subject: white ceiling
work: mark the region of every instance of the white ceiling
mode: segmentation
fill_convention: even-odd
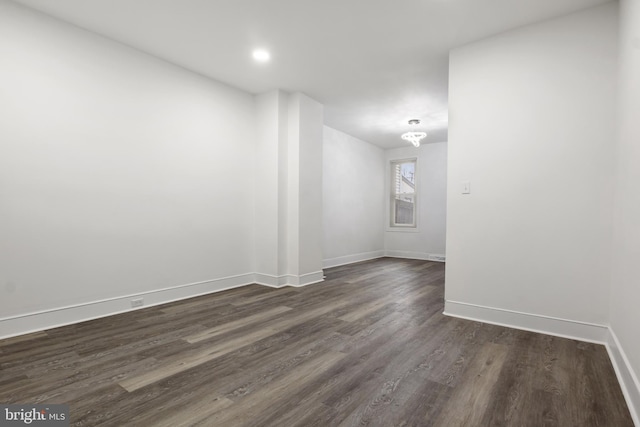
[[[304,92],[325,105],[325,121],[327,125],[385,148],[406,145],[399,135],[409,129],[407,119],[420,118],[424,123],[410,130],[426,130],[429,134],[426,142],[444,141],[447,137],[447,93],[448,51],[452,48],[510,29],[605,3],[609,0],[14,0],[84,28],[106,36],[202,74],[255,94],[276,88]],[[250,54],[257,46],[271,51],[272,59],[268,64],[256,64]]]

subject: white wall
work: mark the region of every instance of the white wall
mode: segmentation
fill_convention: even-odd
[[[640,311],[638,307],[640,300],[640,274],[638,270],[638,260],[640,260],[640,193],[637,188],[640,181],[640,69],[640,3],[636,0],[621,0],[621,11],[619,95],[619,125],[617,163],[618,169],[614,210],[614,229],[613,270],[611,294],[610,319],[611,328],[616,338],[611,341],[614,357],[621,369],[622,381],[626,387],[628,399],[635,411],[636,423],[640,426],[640,383],[637,378],[640,373],[640,335],[638,331],[640,324]]]
[[[393,160],[412,158],[417,158],[417,209],[418,215],[416,229],[390,229],[390,197],[385,197],[384,221],[385,227],[385,251],[388,256],[393,256],[422,259],[435,259],[432,257],[445,257],[446,249],[446,201],[447,179],[447,142],[423,144],[418,148],[411,146],[385,151],[385,195],[389,194],[390,179],[389,174],[389,163]]]
[[[609,282],[611,271],[611,209],[613,188],[617,43],[617,3],[609,3],[604,6],[512,31],[454,50],[450,56],[450,94],[446,306],[446,313],[602,341],[608,321]],[[471,194],[461,195],[461,182],[471,181]]]
[[[0,238],[0,317],[5,319],[30,313],[252,272],[253,236],[253,215],[254,107],[251,95],[194,74],[134,50],[5,1],[0,1]],[[191,293],[212,289],[195,287]]]
[[[323,142],[323,238],[324,267],[329,267],[379,257],[384,254],[383,228],[385,204],[384,188],[385,174],[384,152],[381,148],[324,125]]]

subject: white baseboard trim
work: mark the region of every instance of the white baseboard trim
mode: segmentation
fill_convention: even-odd
[[[609,331],[608,326],[604,325],[534,314],[478,305],[455,301],[445,300],[445,315],[518,329],[566,338],[601,344],[606,344]]]
[[[324,281],[323,271],[318,271],[297,276],[293,275],[274,276],[260,273],[250,273],[187,284],[156,290],[105,299],[0,318],[0,339],[4,339],[91,320],[176,301],[253,284],[258,284],[278,288],[286,286],[301,287]],[[131,308],[131,299],[144,298],[144,305],[136,308]]]
[[[330,268],[385,257],[412,259],[425,260],[439,262],[446,262],[446,255],[442,254],[434,254],[423,252],[402,251],[388,250],[375,251],[355,254],[323,260],[323,268]]]
[[[382,250],[375,251],[355,254],[333,258],[323,260],[323,268],[330,268],[349,264],[359,262],[380,258],[385,256],[385,252],[386,251]]]
[[[288,286],[301,287],[317,283],[324,281],[324,275],[323,271],[319,271],[315,272],[309,273],[297,276],[293,275],[287,275],[288,279]]]
[[[442,254],[434,254],[423,252],[402,251],[390,250],[385,251],[385,256],[389,257],[398,258],[414,259],[441,262],[446,262],[446,255]]]
[[[287,286],[287,279],[286,281],[287,276],[278,276],[262,273],[255,273],[255,282],[258,284],[274,288],[281,288]]]
[[[82,322],[167,303],[248,285],[256,283],[254,273],[227,277],[182,285],[156,290],[78,304],[12,316],[0,319],[0,339],[2,339]],[[130,307],[132,298],[144,298],[144,306],[137,308]]]
[[[640,427],[640,382],[637,375],[631,365],[614,331],[609,326],[608,333],[608,339],[606,345],[607,350],[613,366],[633,420],[636,426]]]
[[[300,287],[324,281],[324,275],[323,271],[318,271],[301,275],[294,275],[290,274],[278,276],[260,273],[255,273],[255,283],[266,286],[276,288],[281,288],[287,286]]]

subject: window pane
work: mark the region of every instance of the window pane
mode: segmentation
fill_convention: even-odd
[[[396,197],[395,204],[395,223],[402,225],[412,225],[414,222],[414,202],[412,198],[404,196]]]
[[[401,163],[395,164],[395,177],[394,181],[395,185],[395,194],[406,193],[412,194],[415,193],[415,162],[408,162],[406,163]]]
[[[416,227],[416,163],[415,159],[401,161],[391,161],[391,190],[390,223],[391,227]]]

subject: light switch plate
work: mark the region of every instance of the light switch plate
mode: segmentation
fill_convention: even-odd
[[[462,194],[470,194],[471,190],[470,185],[470,181],[463,181],[462,184]]]

